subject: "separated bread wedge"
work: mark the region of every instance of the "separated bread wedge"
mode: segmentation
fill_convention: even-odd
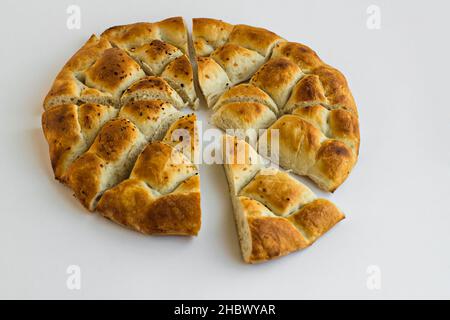
[[[224,135],[222,140],[224,167],[228,181],[243,258],[245,262],[250,263],[262,262],[277,258],[307,247],[344,218],[344,214],[333,204],[325,199],[318,199],[310,189],[286,173],[274,168],[268,168],[256,151],[246,142],[235,137]]]

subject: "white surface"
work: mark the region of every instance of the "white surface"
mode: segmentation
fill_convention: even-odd
[[[331,298],[450,298],[450,210],[448,206],[450,170],[449,44],[448,40],[450,4],[443,1],[422,1],[420,5],[406,1],[230,1],[127,1],[122,2],[102,1],[3,1],[0,20],[1,56],[1,155],[0,298],[159,298],[163,299],[230,298],[270,299]],[[197,16],[221,18],[232,23],[244,23],[266,27],[290,40],[302,42],[314,48],[325,61],[342,70],[348,79],[359,107],[362,141],[358,164],[342,187],[328,197],[344,210],[348,217],[309,249],[266,264],[251,266],[242,263],[224,174],[221,166],[203,166],[201,170],[202,186],[203,225],[198,239],[146,237],[124,229],[96,215],[89,215],[71,195],[70,191],[53,180],[45,141],[40,126],[41,102],[59,68],[91,33],[99,33],[106,27],[143,20],[153,21],[181,14],[190,25],[190,19]],[[72,264],[81,266],[81,290],[71,291],[66,288],[66,268]],[[82,11],[82,29],[68,31],[66,8],[71,4],[78,4]],[[381,30],[370,30],[366,27],[367,7],[376,3],[381,9]],[[381,290],[368,290],[366,268],[376,264],[381,270]],[[202,110],[200,118],[206,120],[208,113]]]

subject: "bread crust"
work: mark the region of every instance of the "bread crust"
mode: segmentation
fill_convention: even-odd
[[[194,20],[192,33],[196,55],[198,60],[199,85],[209,107],[213,108],[212,122],[223,129],[253,129],[258,130],[270,124],[269,129],[281,129],[280,143],[283,147],[280,153],[279,164],[285,168],[309,177],[322,189],[332,192],[342,184],[356,163],[360,144],[358,116],[356,105],[346,79],[340,71],[328,65],[318,56],[316,52],[304,44],[286,41],[279,36],[265,29],[243,25],[232,25],[219,20],[198,18]],[[261,109],[237,107],[238,102],[252,102],[266,104],[277,118],[276,122],[267,112],[254,112]],[[283,117],[290,114],[294,115],[299,119]],[[324,143],[328,138],[339,142]]]
[[[232,161],[240,157],[239,152],[245,149],[245,154],[256,154],[255,150],[243,140],[224,135],[222,140],[224,150],[229,144],[236,145],[241,145],[243,149],[234,148],[229,157],[231,162],[225,163],[224,167],[230,187],[230,192],[235,213],[235,217],[244,261],[248,263],[255,263],[267,261],[307,247],[344,218],[344,214],[333,204],[329,201],[324,199],[317,199],[310,189],[287,174],[276,169],[252,165],[249,157],[244,157],[245,161],[238,163]]]
[[[44,109],[61,104],[78,104],[90,102],[121,107],[120,97],[123,91],[135,81],[147,74],[157,76],[164,75],[181,95],[184,100],[180,105],[189,105],[193,108],[198,108],[198,100],[195,92],[192,68],[188,56],[188,35],[184,20],[180,17],[173,17],[154,23],[142,22],[112,27],[104,31],[99,38],[94,34],[90,38],[64,66],[56,78],[49,92],[44,100]],[[182,58],[175,64],[170,64],[178,58]],[[174,77],[176,72],[180,74],[180,78]]]
[[[278,106],[284,106],[295,83],[301,78],[303,74],[296,64],[285,58],[275,58],[270,60],[259,69],[249,82],[258,87],[269,94]]]
[[[79,106],[72,104],[55,106],[44,112],[42,116],[42,126],[44,134],[49,146],[49,152],[52,166],[54,173],[56,179],[64,183],[66,170],[72,162],[89,148],[98,132],[105,123],[116,115],[117,111],[112,107],[89,103]]]
[[[101,36],[120,48],[127,49],[132,49],[140,46],[153,40],[161,40],[179,48],[184,53],[188,53],[188,44],[187,29],[183,20],[182,17],[171,17],[156,23],[142,22],[112,27],[104,31]]]
[[[200,192],[197,161],[199,140],[194,115],[180,117],[178,110],[188,105],[195,109],[199,103],[194,86],[194,73],[189,58],[187,27],[180,16],[152,23],[142,22],[109,28],[98,37],[94,35],[63,66],[45,99],[42,126],[47,141],[55,178],[71,187],[82,204],[91,211],[97,210],[107,218],[145,234],[197,235],[201,224]],[[302,44],[287,41],[269,30],[245,25],[233,25],[219,20],[200,18],[193,20],[193,43],[197,61],[199,85],[209,107],[213,107],[212,122],[222,129],[280,129],[280,164],[300,175],[307,175],[323,190],[334,191],[344,181],[356,163],[360,141],[357,108],[346,79],[340,71],[322,61],[312,49]],[[315,197],[310,190],[285,173],[266,174],[265,165],[257,152],[234,138],[227,138],[236,146],[244,146],[244,163],[225,165],[236,213],[245,236],[241,243],[245,262],[256,262],[268,260],[308,246],[344,217],[333,204]],[[185,130],[188,138],[178,135],[178,130]],[[259,159],[257,163],[248,163],[251,158]]]
[[[145,234],[164,235],[179,235],[194,236],[198,234],[201,226],[200,181],[196,165],[179,151],[175,142],[171,145],[161,141],[156,141],[148,144],[139,156],[128,178],[105,192],[98,203],[97,210],[104,216],[117,223]],[[173,123],[166,134],[164,141],[169,141],[172,132],[181,127],[186,128],[195,127],[195,116],[184,116]]]
[[[197,235],[201,226],[200,191],[191,191],[186,190],[162,196],[155,196],[149,188],[142,180],[134,179],[128,179],[123,182],[114,188],[106,191],[99,203],[98,208],[102,215],[111,220],[119,224],[145,234],[152,235]],[[195,176],[197,180],[199,176]]]
[[[93,88],[89,88],[83,84],[77,76],[79,75],[101,57],[105,50],[112,48],[111,44],[105,39],[101,39],[93,34],[88,40],[69,60],[64,66],[55,79],[50,90],[44,100],[44,110],[56,105],[85,102],[96,102],[101,103],[114,104],[112,97]]]
[[[132,122],[127,119],[113,119],[106,123],[101,130],[90,148],[81,156],[71,164],[67,171],[67,182],[74,192],[76,196],[85,207],[91,211],[93,211],[99,198],[104,191],[120,182],[128,176],[136,158],[142,149],[145,143],[145,139],[138,129]]]
[[[234,102],[223,105],[213,115],[211,119],[213,124],[224,130],[231,129],[266,129],[276,120],[276,116],[270,109],[270,108],[263,104],[254,102]]]
[[[193,42],[196,55],[200,57],[209,55],[217,48],[223,45],[227,41],[230,34],[234,26],[230,24],[220,20],[205,18],[193,18]]]
[[[268,130],[267,137],[269,149],[271,145],[271,130],[276,130],[279,141],[279,151],[280,165],[287,169],[291,169],[296,174],[309,177],[322,189],[333,192],[343,183],[356,163],[359,146],[359,132],[356,117],[344,110],[334,110],[330,111],[319,105],[316,109],[310,107],[297,109],[294,114],[281,116]],[[321,119],[317,112],[326,112],[325,116]]]

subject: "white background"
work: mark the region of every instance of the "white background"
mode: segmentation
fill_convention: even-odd
[[[448,40],[450,5],[444,1],[292,1],[236,0],[218,1],[91,1],[3,1],[0,15],[1,107],[0,143],[2,152],[0,170],[0,298],[105,298],[208,299],[395,298],[450,298],[450,165],[449,44]],[[45,141],[40,127],[41,103],[56,74],[63,64],[91,33],[100,33],[109,26],[140,21],[154,21],[181,14],[190,26],[192,17],[215,17],[233,23],[244,23],[268,28],[292,41],[302,42],[314,48],[325,61],[342,70],[348,79],[359,108],[362,141],[359,161],[347,181],[332,196],[312,189],[335,202],[348,215],[346,219],[307,250],[262,265],[245,265],[241,258],[225,177],[220,165],[201,167],[203,226],[198,238],[147,237],[120,227],[96,215],[88,214],[65,187],[54,181]],[[82,273],[81,290],[70,291],[66,285],[68,265],[79,265]],[[67,7],[71,4],[81,6],[81,30],[67,30]],[[367,8],[374,3],[381,8],[381,30],[367,29]],[[367,286],[367,267],[377,265],[381,271],[381,290],[370,290]],[[206,121],[210,114],[203,109],[198,116]]]

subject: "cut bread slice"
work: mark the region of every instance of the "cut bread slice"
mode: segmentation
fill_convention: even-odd
[[[310,189],[286,173],[274,168],[267,168],[262,164],[258,154],[248,143],[235,137],[224,135],[222,141],[222,149],[225,172],[228,180],[243,259],[248,263],[256,263],[273,259],[307,247],[344,218],[344,214],[332,203],[324,199],[317,199]]]
[[[195,116],[185,116],[174,122],[170,127],[163,141],[155,141],[150,143],[139,156],[129,177],[114,187],[106,191],[99,201],[97,209],[102,215],[115,222],[145,234],[174,235],[197,235],[201,225],[200,188],[200,182],[197,166],[177,148],[179,142],[172,139],[174,130],[189,128],[188,133],[196,132],[195,125]],[[198,140],[193,138],[191,154],[197,147]]]

